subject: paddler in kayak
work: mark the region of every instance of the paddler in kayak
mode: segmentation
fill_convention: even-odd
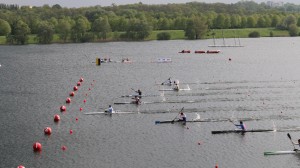
[[[244,121],[240,121],[239,124],[234,124],[232,120],[229,121],[231,122],[239,129],[243,131],[246,131],[246,127],[244,123],[242,122]]]
[[[109,107],[106,111],[105,109],[105,112],[112,114],[113,112],[114,111],[112,106],[110,104]]]
[[[179,121],[183,121],[183,124],[186,124],[186,114],[182,112],[181,112],[179,116]]]
[[[292,141],[292,142],[294,145],[298,145],[300,148],[300,140],[299,138],[297,143],[296,141],[296,143]],[[299,149],[294,149],[294,151],[299,151]]]
[[[138,89],[138,90],[134,92],[138,93],[140,99],[142,97],[142,93],[140,89]]]
[[[174,88],[172,88],[176,91],[179,91],[179,81],[178,80],[174,80]]]
[[[173,82],[172,83],[171,77],[169,78],[164,82],[160,85],[167,85],[171,86]]]

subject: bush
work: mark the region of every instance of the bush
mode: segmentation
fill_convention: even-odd
[[[157,36],[157,40],[170,40],[171,36],[170,33],[166,32],[160,32],[162,33],[158,33]]]
[[[248,36],[248,37],[253,38],[255,38],[260,37],[260,33],[256,31],[252,31],[254,32],[250,32]]]

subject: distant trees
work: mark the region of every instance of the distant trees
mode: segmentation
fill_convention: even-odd
[[[157,40],[170,40],[171,36],[170,33],[166,32],[160,32],[162,33],[158,33],[157,36]]]
[[[105,7],[98,6],[77,8],[63,8],[57,4],[52,6],[46,5],[39,7],[35,7],[0,4],[0,35],[7,35],[7,42],[14,44],[26,44],[30,33],[37,36],[38,43],[51,43],[54,34],[57,34],[61,42],[82,42],[112,39],[143,40],[147,38],[152,30],[184,30],[187,39],[202,39],[208,30],[217,29],[258,28],[271,27],[289,31],[290,35],[294,35],[295,25],[300,27],[300,5],[285,4],[283,7],[271,8],[264,3],[258,4],[251,1],[240,1],[236,4],[208,3],[192,2],[184,4],[148,5],[142,3],[126,5],[113,5]],[[160,34],[159,38],[167,38],[167,34]],[[23,33],[20,29],[24,29]]]

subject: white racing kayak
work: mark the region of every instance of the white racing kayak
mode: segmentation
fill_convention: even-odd
[[[137,112],[128,112],[118,111],[114,111],[111,113],[107,112],[103,111],[105,112],[93,112],[83,113],[86,115],[90,115],[103,114],[107,115],[108,114],[133,114]]]
[[[264,152],[264,155],[274,155],[289,154],[300,154],[300,151],[298,150],[291,150],[289,151],[272,151]]]

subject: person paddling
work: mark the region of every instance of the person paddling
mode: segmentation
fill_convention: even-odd
[[[186,114],[182,112],[181,112],[179,116],[179,121],[182,121],[184,125],[185,123],[186,125]]]
[[[246,127],[244,123],[242,122],[244,121],[240,121],[239,124],[234,124],[233,121],[230,120],[230,122],[231,122],[239,129],[243,131],[246,131]]]
[[[108,113],[112,114],[113,112],[114,111],[112,106],[110,104],[109,107],[107,110]]]
[[[142,97],[142,93],[140,89],[138,89],[138,90],[134,92],[138,93],[140,99]]]

